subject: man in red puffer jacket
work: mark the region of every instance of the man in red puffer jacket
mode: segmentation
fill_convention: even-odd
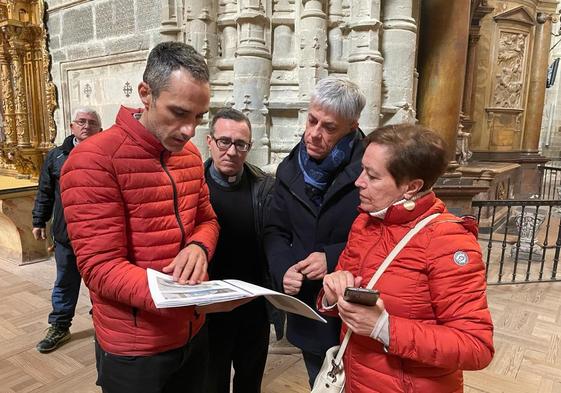
[[[172,274],[177,282],[194,284],[207,279],[207,264],[215,249],[219,230],[215,214],[210,204],[200,153],[189,140],[209,107],[210,94],[208,69],[203,57],[190,46],[176,42],[166,42],[156,46],[149,55],[145,72],[138,89],[144,108],[137,110],[121,107],[114,126],[77,147],[64,165],[61,183],[62,197],[69,235],[77,256],[78,267],[93,301],[93,317],[96,339],[97,384],[101,386],[104,393],[119,392],[204,392],[207,361],[206,334],[202,329],[205,317],[192,307],[156,309],[149,291],[146,269],[150,268]]]

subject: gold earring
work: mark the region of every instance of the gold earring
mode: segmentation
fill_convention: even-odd
[[[415,209],[416,205],[414,201],[412,200],[408,200],[403,203],[403,207],[408,211],[413,211]]]

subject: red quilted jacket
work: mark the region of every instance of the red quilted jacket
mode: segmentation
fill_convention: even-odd
[[[76,147],[64,166],[60,185],[68,231],[77,259],[78,268],[90,292],[94,310],[93,319],[97,341],[104,350],[113,354],[136,356],[154,354],[183,346],[196,334],[204,322],[204,316],[196,314],[193,307],[156,309],[149,292],[146,269],[150,268],[160,271],[169,264],[185,245],[194,240],[204,244],[212,257],[220,229],[210,203],[200,153],[190,141],[180,153],[171,153],[164,149],[160,142],[135,119],[133,110],[121,107],[114,126],[90,138]]]
[[[472,220],[462,220],[447,212],[443,203],[431,193],[416,201],[416,207],[411,213],[399,205],[390,207],[383,221],[362,212],[354,222],[347,245],[338,262],[337,270],[345,270],[363,278],[363,287],[367,284],[384,259],[408,230],[423,218],[434,213],[442,213],[412,238],[383,274],[375,286],[380,292],[389,316],[390,344],[386,352],[381,343],[371,338],[353,334],[344,356],[347,393],[395,393],[399,392],[434,393],[463,392],[462,370],[479,370],[490,364],[494,352],[492,340],[493,326],[487,305],[485,274],[479,245],[476,239],[477,229]],[[341,338],[347,329],[343,326]]]

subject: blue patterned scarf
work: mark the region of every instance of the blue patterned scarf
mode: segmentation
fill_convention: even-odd
[[[317,206],[320,206],[323,200],[323,196],[330,185],[340,167],[349,162],[358,131],[351,132],[342,138],[333,148],[326,158],[320,161],[314,159],[309,156],[306,149],[303,136],[298,153],[298,161],[304,177],[304,181],[307,186],[308,195]]]

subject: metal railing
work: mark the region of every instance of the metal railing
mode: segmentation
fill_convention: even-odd
[[[539,193],[539,199],[561,199],[561,161],[551,161],[546,164],[538,166],[538,169],[541,173]]]
[[[532,200],[505,200],[473,201],[472,205],[478,220],[480,231],[478,239],[482,248],[488,284],[508,284],[561,281],[561,274],[557,274],[561,249],[561,200],[530,199]]]

